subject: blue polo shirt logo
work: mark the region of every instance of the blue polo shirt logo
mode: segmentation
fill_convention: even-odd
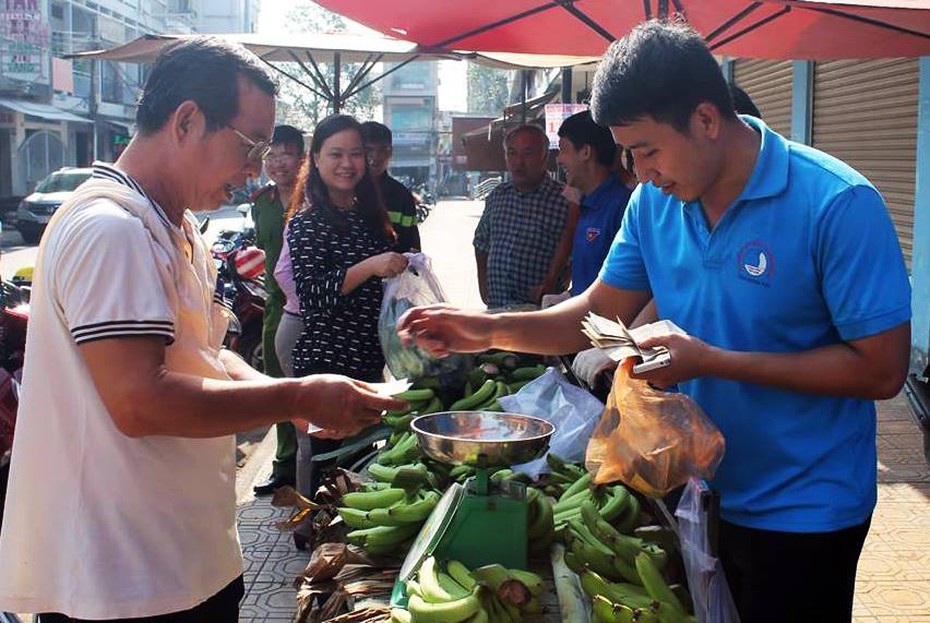
[[[766,243],[754,240],[745,244],[739,252],[737,260],[737,268],[739,277],[758,284],[766,286],[771,285],[775,267],[775,258],[770,248]]]
[[[600,228],[589,227],[586,231],[586,239],[588,243],[592,243],[599,236],[601,232]]]

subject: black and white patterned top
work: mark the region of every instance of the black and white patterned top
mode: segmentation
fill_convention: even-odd
[[[324,370],[364,379],[377,377],[385,364],[379,341],[377,326],[383,294],[381,279],[377,277],[370,278],[347,295],[341,293],[348,268],[367,258],[390,250],[389,244],[370,229],[355,210],[341,211],[340,216],[346,220],[346,231],[340,231],[317,210],[305,210],[292,217],[287,234],[300,310],[305,327],[293,350],[293,365],[295,377]]]
[[[477,252],[488,255],[487,271],[489,308],[502,308],[535,302],[530,291],[544,280],[553,256],[559,244],[566,220],[569,203],[562,195],[563,185],[547,175],[542,184],[531,192],[521,193],[509,182],[501,184],[486,198],[484,211],[475,231],[473,244]]]

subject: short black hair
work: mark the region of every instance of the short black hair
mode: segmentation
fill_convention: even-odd
[[[624,37],[612,44],[599,64],[594,78],[591,101],[591,110],[596,123],[607,126],[625,125],[647,116],[658,122],[671,125],[680,132],[687,133],[691,116],[699,104],[709,102],[717,107],[724,118],[736,119],[728,85],[719,66],[699,33],[682,21],[651,20],[640,24]]]
[[[733,101],[733,106],[736,113],[750,115],[761,119],[761,113],[754,103],[749,95],[742,88],[732,83],[730,85],[731,97]]]
[[[609,129],[594,122],[590,112],[586,110],[572,115],[564,120],[558,131],[558,136],[569,140],[576,149],[580,149],[585,145],[591,146],[595,154],[596,161],[603,166],[612,167],[615,160],[617,148]]]
[[[294,126],[283,124],[274,127],[271,144],[276,145],[295,146],[300,154],[304,154],[305,148],[305,140],[302,132]]]
[[[361,122],[361,129],[363,142],[368,143],[392,145],[392,131],[384,124],[374,121]]]
[[[239,113],[238,78],[242,77],[269,95],[277,95],[277,85],[255,55],[240,45],[230,43],[214,37],[194,37],[175,44],[160,55],[154,63],[140,98],[136,114],[136,125],[141,135],[152,134],[162,129],[176,109],[185,101],[194,101],[203,112],[209,132],[224,128]]]
[[[543,145],[544,149],[548,150],[550,143],[548,136],[545,131],[540,125],[526,123],[528,124],[523,124],[509,131],[505,136],[503,144],[505,148],[512,138],[519,134],[524,133],[537,137]]]

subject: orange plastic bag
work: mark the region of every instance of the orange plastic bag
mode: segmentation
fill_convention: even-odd
[[[586,466],[598,484],[620,481],[648,496],[658,498],[687,482],[690,477],[710,479],[723,456],[726,444],[722,434],[697,404],[688,396],[654,389],[647,382],[630,378],[633,359],[627,359],[617,368],[608,402],[586,450]]]

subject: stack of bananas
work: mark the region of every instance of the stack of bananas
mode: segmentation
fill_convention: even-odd
[[[586,470],[580,465],[572,462],[568,462],[550,451],[546,456],[546,458],[549,468],[549,475],[546,484],[542,487],[545,494],[559,499],[565,491],[565,490],[582,478],[591,478],[587,474]],[[591,480],[587,480],[585,484],[589,484]]]
[[[542,612],[538,597],[543,589],[543,581],[539,576],[531,572],[506,568],[498,564],[488,565],[472,571],[460,562],[453,560],[448,561],[443,570],[435,558],[430,556],[422,563],[415,579],[408,580],[405,586],[408,602],[408,609],[394,608],[391,613],[393,623],[462,623],[522,623],[524,613]]]
[[[547,553],[555,538],[555,528],[552,504],[539,489],[527,486],[526,493],[528,512],[528,527],[527,531],[529,550],[531,554],[542,554]]]
[[[426,488],[417,488],[410,490],[389,487],[349,493],[345,494],[342,499],[343,506],[336,509],[346,526],[354,529],[347,534],[347,542],[364,548],[368,553],[381,555],[405,552],[440,499],[439,491]]]
[[[566,565],[579,575],[583,589],[594,602],[595,612],[599,612],[596,622],[631,621],[681,623],[692,620],[688,613],[691,606],[690,596],[683,592],[680,597],[665,583],[662,574],[668,563],[668,552],[658,544],[626,533],[611,525],[602,512],[607,504],[598,509],[592,499],[583,499],[578,508],[578,515],[567,520],[563,533],[570,549],[565,555]]]
[[[639,520],[641,509],[639,501],[623,484],[596,487],[592,485],[592,477],[590,473],[586,474],[570,485],[554,505],[554,521],[557,529],[563,528],[568,524],[577,525],[581,514],[582,505],[586,502],[592,504],[600,516],[608,522],[615,522],[620,532],[629,533],[635,528]]]
[[[395,435],[410,431],[410,423],[414,417],[443,410],[444,406],[441,398],[437,396],[433,388],[421,388],[411,389],[394,396],[408,403],[408,407],[402,410],[386,412],[382,417],[384,423],[394,430]],[[396,445],[396,441],[392,436],[392,443]]]

